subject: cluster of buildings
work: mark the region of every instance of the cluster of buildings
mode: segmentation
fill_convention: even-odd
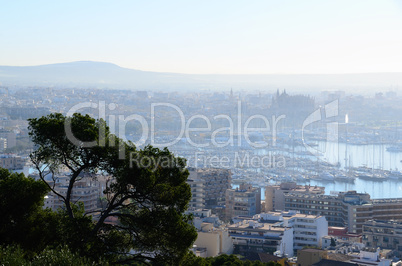
[[[220,254],[240,254],[247,257],[257,254],[272,254],[276,259],[309,256],[306,247],[310,247],[310,253],[325,251],[315,258],[321,259],[313,263],[331,260],[331,253],[347,255],[348,263],[359,261],[360,265],[374,265],[360,263],[370,257],[367,252],[382,253],[376,257],[383,263],[394,257],[402,258],[402,199],[371,199],[369,194],[350,191],[325,196],[325,187],[300,185],[290,182],[265,187],[265,201],[261,201],[261,189],[245,183],[233,188],[231,184],[231,173],[229,169],[207,168],[190,168],[187,182],[191,188],[192,196],[188,212],[193,214],[193,223],[199,233],[193,249],[198,256],[216,256]],[[98,209],[101,203],[102,192],[105,188],[107,177],[98,176],[96,180],[92,176],[84,174],[74,186],[71,201],[82,202],[86,212],[92,212]],[[26,168],[26,159],[15,155],[0,155],[0,167],[16,171]],[[68,187],[69,176],[61,174],[55,178],[49,177],[47,181],[60,194],[65,194]],[[45,198],[45,206],[55,210],[64,205],[61,199],[52,193]],[[359,246],[358,250],[349,248],[348,244]],[[383,253],[388,250],[386,261],[382,259]],[[326,265],[324,264],[304,264],[308,265]],[[341,247],[335,247],[342,243]]]
[[[382,249],[392,250],[395,254],[397,256],[401,258],[402,256],[402,221],[386,220],[370,220],[363,223],[362,236],[362,240],[363,244],[367,247],[376,248],[378,247]]]
[[[392,263],[391,259],[382,258],[382,254],[380,249],[369,249],[365,248],[359,249],[355,246],[355,247],[344,249],[344,251],[348,250],[348,253],[341,254],[339,253],[331,253],[325,250],[312,249],[306,248],[308,249],[299,250],[297,254],[297,261],[290,265],[307,266],[369,266],[373,265],[380,266],[400,265],[400,262]]]
[[[211,208],[221,207],[225,205],[225,197],[227,189],[231,188],[231,173],[229,169],[200,168],[189,168],[189,173],[188,182],[192,189],[192,193],[193,197],[189,207],[202,208],[206,207]]]
[[[225,209],[226,219],[228,220],[235,216],[251,216],[261,212],[261,188],[254,187],[248,184],[243,183],[237,188],[233,189],[231,188],[226,190],[226,197],[225,201],[226,201]]]
[[[8,169],[11,172],[19,173],[23,173],[27,177],[29,173],[29,167],[26,158],[12,154],[0,154],[0,168]],[[1,141],[0,139],[0,143],[1,145]]]
[[[265,262],[274,261],[284,265],[364,265],[369,266],[374,265],[389,266],[395,258],[395,252],[381,247],[373,247],[361,241],[361,237],[349,235],[348,241],[344,239],[346,235],[339,234],[343,229],[329,226],[324,216],[302,214],[295,211],[270,212],[257,214],[250,217],[244,216],[236,216],[231,224],[223,223],[217,216],[212,214],[210,209],[187,211],[194,216],[193,223],[198,231],[198,236],[192,249],[195,254],[202,257],[216,256],[222,254],[239,254],[245,258]],[[397,228],[391,223],[388,227]],[[394,238],[389,237],[389,241],[393,242]],[[391,231],[387,231],[389,235]]]
[[[262,201],[261,188],[266,180],[257,180],[258,175],[273,177],[274,168],[260,169],[264,173],[244,168],[232,168],[239,172],[236,179],[248,182],[255,181],[256,187],[246,183],[232,188],[232,176],[230,169],[213,168],[196,160],[194,153],[202,151],[206,158],[210,155],[228,155],[245,150],[244,145],[234,147],[199,149],[188,144],[188,139],[183,138],[178,144],[168,148],[177,155],[187,158],[189,164],[198,168],[189,168],[190,175],[187,181],[191,188],[192,196],[188,211],[194,214],[193,222],[199,232],[194,251],[201,256],[213,256],[233,253],[247,255],[273,253],[279,258],[298,256],[298,265],[311,265],[333,259],[330,255],[335,252],[351,254],[346,263],[360,263],[379,259],[378,247],[382,250],[391,250],[392,255],[402,258],[402,199],[371,199],[369,194],[352,191],[341,192],[335,195],[325,195],[325,187],[300,185],[290,182],[265,187],[265,201]],[[400,141],[400,127],[383,125],[376,135],[371,127],[357,125],[352,122],[377,120],[385,114],[397,120],[401,120],[400,97],[376,95],[375,99],[358,96],[347,96],[341,92],[324,93],[316,98],[302,95],[290,95],[285,92],[265,93],[228,92],[224,93],[208,92],[187,93],[108,90],[31,88],[22,89],[2,87],[0,91],[0,153],[22,145],[21,139],[28,140],[26,119],[56,112],[66,113],[75,105],[88,102],[106,106],[106,117],[137,114],[144,117],[149,125],[155,118],[155,140],[162,143],[176,137],[182,128],[174,109],[157,111],[155,116],[151,115],[151,103],[170,103],[184,112],[186,121],[202,112],[212,123],[212,129],[227,126],[222,119],[213,119],[217,114],[226,115],[236,124],[256,114],[266,117],[286,115],[278,124],[277,141],[279,145],[283,135],[283,144],[290,140],[289,135],[299,137],[293,127],[286,127],[301,121],[316,108],[333,100],[339,100],[340,120],[347,112],[351,117],[347,140],[355,144],[362,135],[365,141],[375,137],[391,143]],[[85,177],[74,185],[72,202],[82,202],[87,212],[93,211],[99,206],[105,184],[100,176],[96,182],[89,177]],[[27,174],[26,160],[19,156],[5,154],[0,156],[0,167]],[[55,180],[48,180],[62,195],[67,189],[67,177],[62,175]],[[61,199],[54,195],[49,194],[45,201],[46,207],[56,209],[63,205]],[[212,132],[199,134],[194,133],[191,138],[195,143],[211,143]],[[330,246],[336,238],[338,243],[360,243],[359,250]],[[128,123],[126,138],[135,142],[141,138]],[[274,140],[272,135],[249,135],[259,141]],[[100,109],[89,108],[81,110],[98,118]],[[317,247],[331,250],[303,249],[306,247]],[[223,134],[217,141],[225,142],[227,136]],[[258,127],[262,124],[254,121],[249,126]],[[321,134],[319,127],[310,137]],[[303,157],[302,163],[307,170],[308,165]],[[285,172],[279,172],[276,176],[283,178]],[[115,109],[108,106],[113,103],[118,103]],[[285,164],[292,166],[289,159]],[[340,141],[346,141],[340,134]],[[364,247],[375,250],[363,250]],[[315,171],[315,164],[310,164]]]
[[[301,249],[305,246],[321,247],[322,238],[328,235],[328,223],[324,216],[318,215],[304,214],[294,211],[285,211],[273,212],[273,210],[262,212],[264,205],[261,200],[261,188],[254,187],[249,184],[240,184],[237,188],[232,188],[230,182],[230,171],[223,169],[198,169],[190,169],[190,175],[187,181],[191,188],[193,195],[188,212],[193,214],[194,218],[193,223],[198,230],[198,237],[195,243],[195,253],[201,256],[207,256],[228,253],[242,254],[247,257],[251,254],[264,253],[276,254],[282,257],[292,257],[295,250]],[[224,212],[218,211],[224,208]]]
[[[380,199],[371,199],[369,193],[358,193],[354,191],[340,192],[335,195],[324,195],[325,187],[300,186],[295,183],[282,183],[281,185],[267,186],[265,193],[265,210],[268,211],[274,210],[278,211],[283,210],[295,210],[304,214],[321,215],[325,216],[330,226],[345,227],[352,233],[361,234],[363,226],[367,220],[402,220],[402,198]]]
[[[288,212],[271,212],[258,214],[250,218],[240,216],[235,218],[236,222],[228,226],[229,231],[234,241],[234,245],[239,254],[266,252],[265,253],[277,254],[284,257],[293,257],[295,251],[307,246],[321,247],[321,242],[323,237],[328,235],[328,223],[323,216],[306,215],[298,213],[294,211]]]
[[[230,185],[230,178],[215,179],[210,176],[227,176],[227,170],[221,169],[192,169],[188,182],[192,188],[193,196],[189,211],[195,217],[193,222],[198,230],[199,237],[195,243],[194,252],[200,256],[208,256],[226,253],[240,254],[247,257],[257,254],[269,254],[277,256],[277,262],[282,258],[291,258],[297,256],[296,265],[331,265],[326,263],[345,263],[340,265],[390,265],[391,259],[402,258],[402,199],[371,199],[369,194],[354,191],[340,192],[336,194],[325,195],[325,187],[300,185],[293,182],[285,183],[265,187],[265,200],[261,202],[261,188],[254,187],[249,184],[241,184],[233,189]],[[206,204],[207,193],[204,189],[206,184],[210,184],[216,181],[215,189],[220,191],[220,204],[225,203],[222,207],[224,212],[217,211],[216,205],[212,206]],[[317,253],[314,263],[307,259],[313,253]],[[298,263],[299,256],[310,263]],[[225,183],[225,194],[223,191],[222,182]]]
[[[195,210],[207,208],[212,210],[213,213],[218,215],[221,220],[229,221],[236,216],[251,216],[261,212],[261,188],[253,187],[252,185],[243,183],[236,188],[232,188],[231,183],[231,172],[229,169],[215,168],[189,168],[189,176],[186,182],[191,186],[192,198],[189,204],[190,210]]]
[[[210,210],[206,209],[189,211],[187,213],[192,213],[194,217],[193,223],[198,230],[198,238],[194,244],[198,248],[202,248],[206,250],[205,256],[222,254],[223,253],[229,254],[233,253],[248,256],[255,253],[265,253],[276,254],[282,257],[290,257],[294,256],[294,250],[299,250],[306,246],[320,247],[323,237],[328,235],[328,223],[323,216],[306,215],[298,213],[294,211],[286,212],[276,212],[262,213],[251,216],[238,216],[233,218],[234,222],[230,224],[222,222],[217,216],[212,214]]]

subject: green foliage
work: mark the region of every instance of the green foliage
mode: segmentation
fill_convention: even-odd
[[[0,222],[2,226],[16,226],[28,218],[43,205],[44,197],[48,191],[48,189],[46,185],[31,178],[25,178],[24,174],[11,173],[6,169],[0,168],[0,209],[1,211]]]
[[[115,183],[111,184],[107,192],[114,195],[118,199],[124,199],[128,200],[120,212],[112,215],[119,217],[122,225],[120,229],[133,236],[131,244],[135,250],[141,250],[143,254],[152,255],[158,261],[169,262],[174,265],[185,255],[197,235],[193,227],[188,222],[190,217],[183,214],[191,197],[190,187],[185,182],[189,173],[185,168],[185,163],[182,159],[176,158],[166,149],[162,150],[148,146],[144,150],[136,152],[134,148],[126,147],[127,151],[134,153],[138,163],[130,164],[130,160],[120,160],[116,162],[115,167],[111,172],[117,177]],[[162,167],[163,161],[170,165]],[[150,160],[142,165],[138,162]]]
[[[189,252],[185,257],[181,265],[186,266],[214,266],[229,265],[252,266],[280,266],[280,264],[275,262],[261,263],[263,262],[257,261],[241,260],[235,255],[229,255],[223,254],[216,257],[213,257],[203,258],[195,256],[193,252]]]
[[[224,254],[217,257],[209,258],[206,259],[211,263],[212,266],[225,265],[243,265],[243,263],[237,256],[233,255],[228,255]]]
[[[48,191],[48,187],[41,181],[36,181],[31,178],[26,178],[23,174],[11,173],[8,170],[0,168],[0,245],[19,244],[22,248],[33,252],[42,250],[46,246],[48,242],[54,239],[54,229],[56,225],[55,215],[49,210],[42,210],[44,198]]]
[[[29,119],[29,134],[33,142],[36,146],[37,150],[31,154],[31,158],[36,163],[49,163],[49,170],[54,171],[58,166],[62,165],[66,166],[74,172],[85,170],[88,172],[95,170],[104,163],[105,153],[108,150],[104,147],[95,144],[105,141],[108,136],[108,129],[103,121],[97,121],[88,115],[74,114],[73,117],[66,117],[59,113],[55,114],[51,114],[45,117]],[[92,143],[93,147],[87,147],[86,143]],[[69,140],[76,140],[78,143],[73,143]]]
[[[69,250],[67,246],[62,246],[64,247],[59,247],[55,249],[48,248],[44,249],[41,253],[33,258],[32,262],[32,266],[53,265],[63,266],[86,265],[108,265],[108,263],[104,261],[100,260],[96,262],[84,257],[79,256],[77,253],[73,253]]]
[[[24,252],[20,247],[16,246],[5,246],[7,247],[0,246],[0,265],[8,266],[21,265],[21,266],[26,265],[30,265],[30,264],[24,257]]]
[[[190,217],[183,214],[191,197],[191,189],[186,183],[188,175],[184,160],[176,157],[166,149],[161,150],[150,146],[140,150],[109,133],[109,129],[102,120],[96,120],[87,115],[75,114],[71,117],[66,117],[61,114],[52,114],[41,118],[29,119],[30,136],[37,149],[31,155],[31,159],[44,182],[47,175],[57,178],[57,172],[60,166],[67,167],[71,172],[66,196],[59,194],[50,187],[65,203],[65,211],[59,213],[60,219],[59,231],[63,243],[67,244],[71,250],[79,252],[80,255],[96,259],[101,253],[113,261],[120,260],[124,262],[145,261],[161,262],[173,265],[180,263],[197,236],[195,229],[188,222]],[[99,211],[97,222],[92,222],[91,217],[85,214],[82,208],[71,203],[71,194],[75,183],[83,172],[97,172],[99,170],[115,176],[104,192],[106,196],[103,202],[107,205]],[[108,217],[116,217],[121,221],[118,225],[104,223]],[[130,249],[135,251],[134,255],[129,253]]]
[[[182,266],[210,266],[211,264],[207,259],[199,257],[198,257],[192,252],[188,252],[184,258],[181,263]]]
[[[336,242],[334,238],[331,237],[331,241],[330,246],[335,247],[336,246]]]
[[[105,261],[100,260],[92,261],[87,258],[79,256],[77,253],[73,253],[65,246],[54,248],[46,248],[41,252],[37,255],[30,259],[26,257],[23,250],[18,246],[10,246],[4,247],[0,246],[0,265],[11,266],[17,265],[26,266],[39,266],[48,265],[69,266],[73,266],[80,265],[84,266],[97,265],[110,265]]]

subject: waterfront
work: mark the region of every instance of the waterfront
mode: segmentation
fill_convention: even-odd
[[[332,142],[318,141],[315,146],[309,147],[315,154],[315,155],[310,154],[304,146],[295,146],[292,150],[291,146],[287,145],[276,147],[275,146],[277,153],[285,154],[291,157],[305,158],[309,158],[314,161],[329,163],[333,165],[340,164],[340,168],[366,166],[370,168],[388,170],[402,170],[402,152],[390,152],[386,149],[391,145],[381,144],[383,145],[375,144],[360,145]],[[271,149],[256,149],[255,154],[264,155],[269,153]]]
[[[354,190],[361,193],[369,193],[372,199],[391,198],[402,198],[402,180],[388,180],[381,182],[377,182],[368,180],[356,179],[354,183],[334,182],[324,182],[316,180],[312,180],[308,182],[296,182],[297,184],[302,185],[321,186],[325,187],[325,194],[329,195],[333,192],[337,192]],[[265,188],[261,186],[261,199],[264,200],[265,198]],[[238,187],[238,184],[233,184],[233,188]]]
[[[354,190],[358,192],[365,193],[363,192],[369,193],[372,199],[389,198],[398,198],[402,197],[402,180],[389,180],[378,182],[368,180],[356,179],[354,183],[327,182],[323,182],[316,180],[312,180],[309,182],[296,182],[302,185],[309,184],[312,186],[316,185],[325,187],[325,194],[329,194],[333,191],[336,192]]]
[[[348,166],[354,167],[365,166],[371,168],[376,168],[386,170],[402,170],[402,153],[390,152],[385,149],[389,146],[387,145],[354,145],[342,143],[328,142],[319,142],[317,149],[323,153],[322,159],[333,164],[340,163],[340,168],[344,168],[346,162]],[[370,194],[371,198],[393,198],[402,197],[402,179],[394,180],[390,179],[379,182],[375,181],[356,178],[354,183],[338,182],[324,182],[317,180],[311,180],[308,182],[299,182],[299,184],[307,184],[321,186],[325,186],[325,193],[329,195],[331,191],[342,191],[355,190],[358,192],[366,192]]]
[[[339,162],[339,169],[345,170],[345,167],[356,167],[365,166],[369,168],[388,170],[402,170],[402,153],[398,152],[391,152],[387,151],[388,145],[355,145],[342,143],[328,142],[317,142],[318,145],[314,147],[321,156],[315,156],[298,155],[301,151],[305,151],[305,147],[299,146],[294,149],[298,154],[291,155],[289,148],[285,153],[296,158],[303,158],[308,157],[314,161],[329,163],[335,165]],[[325,194],[331,194],[331,192],[336,192],[354,190],[363,193],[369,193],[372,199],[389,198],[397,198],[402,197],[402,179],[386,179],[379,181],[368,180],[357,178],[352,182],[341,182],[336,180],[331,182],[320,180],[294,180],[297,184],[302,185],[321,186],[325,187]],[[267,150],[257,150],[256,154],[267,154]],[[274,180],[270,180],[271,185],[282,181]],[[262,199],[264,199],[264,187],[262,186]],[[299,168],[303,168],[302,164]]]
[[[356,145],[332,142],[318,142],[318,146],[314,147],[322,154],[321,159],[333,164],[340,163],[342,168],[344,168],[346,164],[353,167],[366,166],[372,168],[376,168],[386,170],[398,170],[402,169],[402,152],[390,152],[386,150],[390,145],[369,144],[367,145]]]
[[[325,187],[325,194],[329,195],[332,192],[337,192],[354,190],[358,192],[365,193],[363,192],[369,193],[372,199],[391,198],[402,198],[402,180],[389,180],[381,182],[377,182],[366,180],[356,179],[355,183],[329,182],[323,182],[312,180],[309,182],[296,182],[297,184],[302,185],[321,186]],[[261,199],[264,200],[265,198],[265,188],[261,186]],[[232,187],[236,188],[239,184],[234,184]]]

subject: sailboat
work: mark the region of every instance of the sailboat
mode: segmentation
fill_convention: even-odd
[[[353,182],[355,181],[355,177],[349,170],[346,172],[339,170],[334,175],[334,179],[339,182]],[[345,114],[346,135],[345,141],[346,139],[345,152],[345,158],[344,156],[345,164],[344,169],[349,169],[350,167],[350,157],[348,162],[348,139],[347,135],[348,131],[347,128],[349,117],[348,119],[348,114]],[[340,166],[339,144],[338,142],[338,163]]]

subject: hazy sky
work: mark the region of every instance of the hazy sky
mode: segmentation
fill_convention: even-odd
[[[168,0],[152,1],[19,1],[0,0],[0,65],[34,65],[86,60],[111,62],[125,67],[143,70],[189,73],[267,74],[272,73],[345,73],[368,72],[402,72],[402,0],[354,0],[234,1],[186,0],[180,1]]]

